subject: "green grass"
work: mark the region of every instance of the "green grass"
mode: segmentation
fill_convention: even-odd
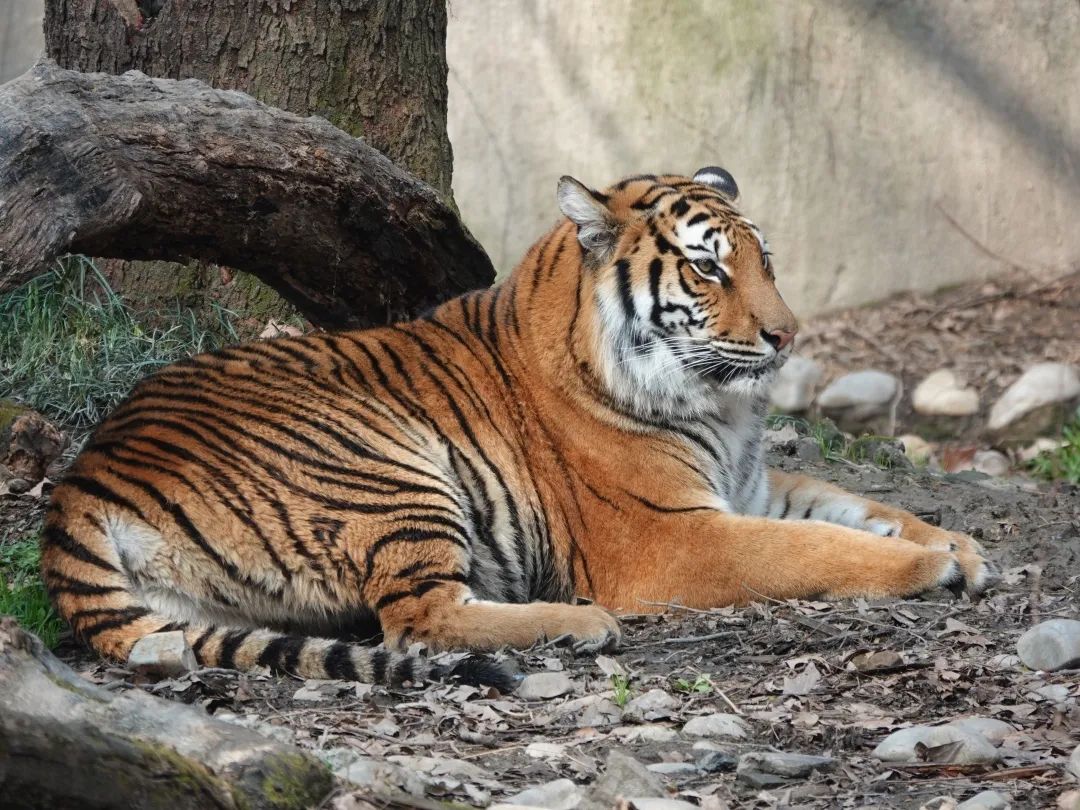
[[[34,633],[50,648],[56,646],[64,626],[50,602],[39,574],[40,558],[39,539],[36,534],[31,534],[0,545],[0,614],[11,615],[26,629]]]
[[[610,679],[614,691],[613,702],[619,707],[623,709],[632,697],[632,691],[629,684],[629,676],[617,674],[611,674]]]
[[[0,399],[13,398],[36,409],[70,429],[86,429],[97,423],[139,380],[164,364],[238,340],[228,311],[222,309],[200,319],[190,310],[145,314],[146,322],[162,322],[170,325],[150,328],[135,318],[126,304],[115,294],[90,260],[73,256],[57,264],[56,268],[0,298]]]
[[[1054,450],[1041,453],[1029,463],[1030,470],[1035,476],[1051,481],[1063,481],[1080,486],[1080,416],[1064,427],[1062,433],[1062,445]]]
[[[679,678],[674,681],[674,688],[678,691],[689,695],[696,694],[708,694],[715,688],[710,676],[707,674],[699,674],[693,681],[683,678]]]

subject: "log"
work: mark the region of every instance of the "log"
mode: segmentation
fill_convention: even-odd
[[[491,284],[495,271],[483,250],[436,191],[398,167],[374,149],[317,117],[300,117],[260,103],[240,92],[216,90],[196,80],[152,79],[134,70],[119,76],[64,70],[44,59],[23,76],[0,87],[0,294],[29,279],[67,252],[121,259],[201,260],[250,272],[270,284],[315,324],[326,328],[360,327],[411,316],[461,292]]]
[[[0,617],[0,808],[158,808],[162,810],[266,808],[303,808],[316,806],[332,791],[333,778],[325,765],[299,749],[272,741],[250,730],[212,718],[199,708],[166,701],[137,690],[117,694],[89,683],[49,653],[36,637],[20,629],[11,617]]]

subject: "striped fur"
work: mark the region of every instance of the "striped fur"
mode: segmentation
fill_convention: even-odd
[[[795,320],[776,291],[765,239],[722,189],[681,176],[629,178],[601,194],[568,179],[560,186],[560,205],[569,217],[535,245],[512,275],[497,287],[451,300],[422,319],[385,328],[276,340],[235,347],[167,367],[141,383],[98,429],[52,497],[44,535],[43,572],[53,600],[78,635],[104,656],[124,659],[139,637],[162,630],[183,628],[202,664],[381,682],[416,681],[433,675],[424,659],[401,652],[416,641],[435,649],[493,650],[566,635],[583,649],[600,649],[618,640],[617,611],[646,611],[657,601],[712,606],[772,597],[912,594],[941,585],[982,590],[990,571],[971,538],[937,530],[902,512],[809,480],[767,472],[762,462],[762,430],[769,382],[789,351]],[[362,643],[380,632],[385,646]]]

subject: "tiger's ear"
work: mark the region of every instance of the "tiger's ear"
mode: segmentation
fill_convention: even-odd
[[[578,227],[578,240],[582,246],[595,261],[603,261],[613,251],[618,239],[618,222],[606,205],[606,197],[598,192],[592,190],[577,180],[569,176],[562,176],[559,181],[557,195],[559,207],[562,213]]]
[[[733,203],[737,203],[740,195],[736,182],[730,172],[718,166],[711,166],[700,169],[696,172],[693,178],[695,182],[704,184],[712,187],[728,198]]]

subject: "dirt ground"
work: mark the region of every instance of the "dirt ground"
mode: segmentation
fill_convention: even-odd
[[[702,612],[671,607],[663,616],[628,616],[625,643],[611,657],[574,657],[568,649],[551,647],[508,655],[523,673],[563,672],[568,692],[555,698],[526,700],[452,684],[400,691],[341,682],[310,682],[213,670],[155,684],[136,684],[130,672],[98,663],[69,645],[60,654],[90,678],[120,688],[142,688],[263,729],[342,762],[346,751],[403,766],[411,782],[398,771],[378,776],[380,790],[404,788],[474,806],[500,801],[527,787],[566,777],[585,786],[595,781],[610,750],[625,750],[646,765],[667,763],[663,777],[672,795],[711,807],[918,807],[937,797],[965,798],[989,787],[1008,794],[1017,808],[1048,808],[1070,783],[1061,766],[1080,739],[1080,671],[1034,674],[1015,659],[1015,640],[1031,624],[1050,617],[1080,617],[1080,494],[1075,487],[1050,487],[1034,493],[1011,483],[969,474],[940,477],[924,471],[884,469],[841,462],[812,465],[775,453],[770,461],[781,468],[798,468],[876,498],[904,506],[948,528],[967,531],[980,538],[1005,573],[1001,585],[977,604],[943,592],[909,601],[790,602]],[[1004,742],[1002,763],[988,768],[929,763],[906,767],[887,767],[870,757],[871,749],[891,731],[912,724],[931,724],[967,715],[1000,718],[1016,729]],[[745,785],[725,757],[712,757],[712,773],[693,766],[712,750],[737,756],[759,750],[825,754],[838,760],[835,770],[766,787]],[[751,729],[744,740],[694,738],[679,731],[686,719],[716,711],[743,716]],[[613,690],[612,671],[626,672],[629,694]],[[337,807],[351,807],[348,787],[343,783]]]
[[[968,438],[981,433],[992,403],[1033,363],[1054,361],[1080,366],[1080,273],[1047,275],[1014,268],[1012,272],[982,284],[971,284],[933,293],[911,293],[891,297],[886,304],[843,311],[809,319],[802,325],[796,352],[824,365],[826,382],[845,372],[874,367],[897,375],[903,383],[905,394],[898,407],[898,434],[919,429],[921,420],[911,410],[911,392],[928,373],[946,367],[980,393],[980,413],[961,428]]]

